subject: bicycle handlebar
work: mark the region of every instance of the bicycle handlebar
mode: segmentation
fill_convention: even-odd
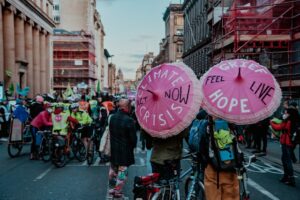
[[[255,154],[254,154],[250,156],[249,155],[248,162],[245,162],[247,163],[243,166],[247,168],[248,167],[252,164],[250,163],[256,162],[257,159]]]

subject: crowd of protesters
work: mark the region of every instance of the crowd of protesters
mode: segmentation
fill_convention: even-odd
[[[137,139],[136,132],[140,129],[140,141],[142,144],[142,150],[148,149],[152,149],[152,154],[150,160],[153,172],[160,172],[165,179],[171,178],[170,167],[166,165],[165,160],[170,161],[175,164],[179,172],[184,138],[188,138],[189,128],[176,136],[164,139],[151,138],[145,131],[140,128],[134,112],[134,103],[125,98],[121,99],[106,95],[93,96],[89,99],[86,95],[82,95],[80,99],[64,100],[58,98],[46,101],[43,96],[38,95],[34,100],[17,100],[16,104],[14,110],[6,100],[0,103],[0,120],[1,128],[0,137],[8,137],[11,120],[11,116],[15,114],[14,111],[18,106],[25,108],[29,112],[28,119],[31,125],[31,131],[33,135],[33,141],[31,149],[31,159],[38,159],[37,151],[34,138],[37,131],[46,127],[52,126],[53,119],[52,114],[68,110],[68,115],[74,122],[81,123],[82,117],[82,113],[86,114],[85,119],[88,123],[95,121],[103,134],[106,126],[109,125],[111,137],[111,158],[100,154],[101,162],[111,162],[111,166],[109,171],[110,187],[110,194],[118,198],[123,195],[122,190],[128,175],[128,167],[134,163],[134,148],[136,148]],[[282,154],[281,158],[284,171],[284,176],[279,180],[288,185],[294,186],[295,182],[293,168],[293,163],[299,163],[300,158],[297,159],[294,152],[298,144],[300,144],[300,138],[292,139],[293,133],[299,129],[300,118],[298,105],[293,101],[285,101],[283,105],[283,110],[278,117],[281,123],[275,123],[270,117],[257,123],[245,126],[235,126],[231,125],[231,129],[235,132],[238,142],[243,143],[246,148],[253,148],[252,153],[268,156],[268,138],[276,138],[280,141]],[[224,174],[220,173],[220,184],[233,184],[229,193],[236,193],[237,183],[236,173]],[[207,191],[214,190],[220,190],[213,186],[209,185],[216,181],[211,179],[215,171],[208,162],[204,164],[207,166],[205,176]],[[275,135],[270,129],[274,131],[280,131],[280,135]],[[109,115],[112,115],[110,124],[108,122]],[[113,104],[104,105],[108,101],[113,102]],[[237,199],[237,195],[233,194],[232,199]],[[77,117],[77,112],[80,112],[81,117]],[[218,191],[215,195],[223,196]],[[206,199],[213,199],[217,196],[213,196]],[[89,133],[89,128],[84,132]],[[83,136],[88,138],[89,134]],[[299,157],[300,155],[300,146],[299,148]]]

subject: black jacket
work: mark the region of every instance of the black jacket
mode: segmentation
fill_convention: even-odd
[[[129,166],[133,164],[134,164],[134,149],[136,146],[137,141],[136,130],[134,121],[128,114],[124,112],[119,110],[114,114],[111,117],[109,125],[110,134],[111,150],[111,163],[116,166]]]
[[[30,116],[32,120],[41,112],[44,111],[44,107],[43,104],[39,103],[35,103],[37,102],[33,103],[30,107]]]

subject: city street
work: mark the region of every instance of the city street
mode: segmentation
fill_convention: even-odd
[[[30,199],[34,200],[43,199],[49,200],[60,199],[75,199],[106,199],[107,195],[108,179],[108,164],[98,165],[99,157],[93,166],[88,167],[86,163],[80,163],[75,160],[70,161],[64,168],[58,169],[54,167],[51,163],[45,163],[42,161],[33,161],[29,160],[29,145],[25,148],[21,157],[13,159],[9,158],[7,151],[7,146],[6,142],[1,142],[0,147],[0,200],[7,200]],[[293,165],[297,171],[296,176],[296,187],[290,187],[280,183],[278,180],[282,175],[282,171],[280,165],[276,164],[275,159],[272,160],[268,159],[260,158],[257,162],[252,164],[248,169],[249,175],[248,185],[251,192],[251,199],[260,200],[265,200],[270,199],[274,200],[281,199],[298,200],[300,192],[299,189],[300,183],[299,174],[300,164]],[[128,181],[124,191],[127,199],[133,199],[132,189],[134,176],[147,174],[147,161],[147,153],[143,152],[138,148],[136,152],[136,164],[130,167]],[[270,151],[271,151],[277,151],[280,156],[279,143],[269,141]],[[187,168],[189,164],[189,160],[182,161],[183,170]]]

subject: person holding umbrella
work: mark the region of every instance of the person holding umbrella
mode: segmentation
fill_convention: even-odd
[[[254,124],[271,116],[278,108],[281,102],[282,94],[280,87],[273,75],[267,68],[252,60],[240,59],[235,59],[231,60],[225,60],[211,67],[200,79],[200,92],[202,95],[202,108],[211,116],[215,118],[211,124],[210,135],[225,139],[226,144],[218,143],[219,148],[231,147],[236,148],[234,144],[235,140],[230,135],[230,130],[222,128],[216,128],[215,123],[218,118],[237,125],[247,125]],[[237,174],[239,174],[242,167],[236,167],[236,171],[223,171],[218,176],[214,176],[218,173],[212,167],[206,168],[205,177],[205,187],[211,183],[213,187],[205,188],[206,200],[227,199],[235,199],[244,198],[244,192],[249,199],[248,191],[242,192],[239,198],[239,186],[236,187],[237,179]],[[233,162],[236,158],[231,157],[232,154],[222,153],[220,157],[224,156],[224,162],[230,158]],[[221,187],[214,186],[215,181],[213,177],[219,180]],[[233,186],[224,190],[224,185],[226,188],[226,182]],[[222,127],[226,127],[222,121]],[[235,163],[231,163],[239,165],[239,162]]]

